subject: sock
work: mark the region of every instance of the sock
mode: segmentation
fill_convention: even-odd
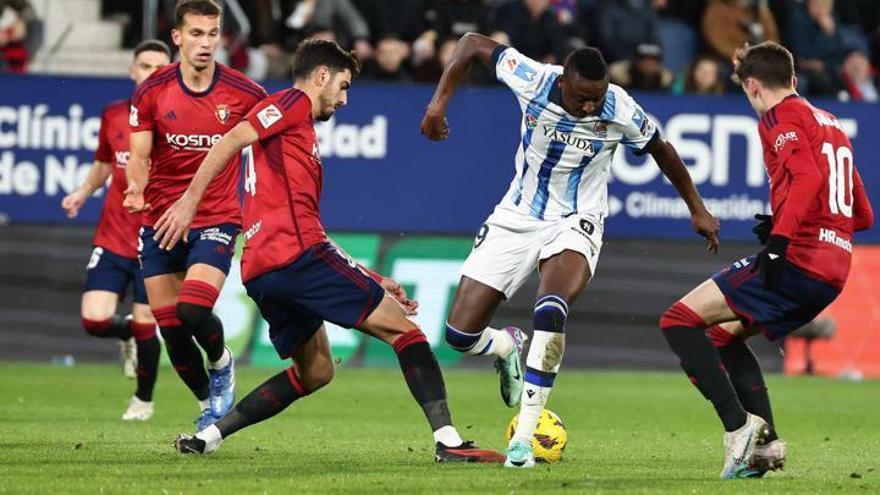
[[[178,296],[177,315],[183,325],[187,327],[200,345],[206,352],[209,362],[216,362],[224,355],[225,346],[222,322],[212,313],[212,309],[220,292],[210,284],[196,280],[185,280],[182,285]]]
[[[442,427],[435,431],[433,433],[435,443],[440,443],[448,447],[457,447],[462,445],[464,441],[460,436],[456,429],[452,426],[447,425]]]
[[[454,429],[447,403],[445,385],[439,365],[423,333],[418,329],[413,329],[397,337],[392,346],[396,354],[407,385],[413,397],[422,408],[433,433],[446,426],[450,426]]]
[[[253,424],[263,421],[281,412],[296,400],[307,395],[309,391],[305,390],[292,366],[267,380],[235,405],[232,410],[214,424],[223,438],[225,438],[241,429]]]
[[[156,381],[161,350],[159,340],[156,334],[156,323],[140,323],[132,321],[130,325],[133,336],[137,342],[137,357],[138,361],[137,372],[137,387],[135,396],[146,403],[152,401],[152,394]]]
[[[746,342],[734,336],[718,326],[714,326],[707,331],[717,350],[738,398],[745,410],[762,418],[769,424],[770,432],[766,442],[771,442],[778,438],[775,428],[770,400],[760,365],[756,357]]]
[[[231,353],[225,346],[223,352],[218,360],[214,361],[208,363],[208,368],[216,370],[221,369],[225,367],[229,364],[232,359]]]
[[[660,325],[663,334],[671,348],[679,357],[681,366],[692,382],[707,400],[711,401],[727,432],[738,430],[745,422],[747,415],[722,364],[718,353],[704,330],[706,326],[700,317],[681,302],[677,302],[667,310],[661,318]]]
[[[82,318],[82,325],[88,334],[101,338],[118,338],[122,340],[128,340],[131,336],[130,320],[114,314],[114,316],[106,320],[91,320],[86,318]]]
[[[513,438],[530,445],[541,414],[551,393],[554,382],[561,365],[565,344],[564,325],[568,310],[568,305],[562,297],[552,294],[540,297],[536,303],[533,315],[534,331],[531,345],[526,360],[526,369],[517,428]]]
[[[492,355],[498,357],[507,357],[514,349],[515,344],[512,338],[508,332],[488,327],[481,331],[475,333],[471,333],[458,330],[446,322],[446,340],[449,345],[460,352],[471,355]]]
[[[180,377],[199,401],[207,400],[209,396],[209,380],[202,356],[191,335],[177,317],[175,306],[166,306],[152,310],[159,325],[161,334],[165,342],[166,348],[170,361]]]

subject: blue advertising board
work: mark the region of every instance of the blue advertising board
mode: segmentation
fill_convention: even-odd
[[[418,132],[422,114],[433,90],[431,86],[370,84],[357,82],[349,95],[349,106],[339,111],[334,119],[319,126],[320,148],[325,168],[322,212],[328,229],[338,231],[470,234],[476,230],[505,192],[513,174],[513,159],[519,140],[520,110],[512,94],[504,88],[462,88],[449,109],[450,139],[440,143],[429,142]],[[0,75],[0,221],[23,223],[58,223],[67,221],[58,205],[63,195],[75,188],[85,175],[96,146],[101,108],[111,101],[128,97],[134,86],[124,79]],[[635,96],[645,110],[655,117],[664,135],[676,146],[710,209],[721,218],[723,239],[751,239],[752,215],[767,208],[767,190],[756,117],[743,96],[680,96],[647,94]],[[606,234],[611,237],[692,238],[687,209],[650,157],[637,157],[619,148],[613,167]],[[871,145],[880,141],[876,105],[829,102],[816,102],[839,117],[854,141],[856,162],[874,204],[880,204],[880,148]],[[82,223],[96,222],[100,200],[91,201],[76,221]],[[863,241],[880,242],[880,228],[858,238]],[[284,88],[283,82],[266,84],[270,93]]]

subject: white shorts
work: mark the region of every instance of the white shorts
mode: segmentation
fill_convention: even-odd
[[[602,244],[603,224],[601,217],[589,215],[575,215],[557,220],[541,220],[497,207],[481,228],[477,236],[471,253],[462,266],[460,274],[496,289],[509,298],[522,286],[541,261],[567,250],[581,253],[587,260],[591,274],[595,274],[596,267]]]

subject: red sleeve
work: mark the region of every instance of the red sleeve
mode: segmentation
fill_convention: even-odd
[[[155,127],[154,112],[154,105],[155,85],[145,88],[139,88],[132,97],[129,116],[129,124],[132,132],[149,131],[153,131]]]
[[[857,170],[853,170],[853,193],[854,197],[853,214],[853,227],[855,232],[866,230],[871,228],[873,224],[873,214],[872,207],[866,193],[863,182]]]
[[[311,122],[311,102],[306,94],[292,87],[291,89],[274,94],[255,105],[245,117],[257,131],[261,141],[281,132]]]
[[[798,229],[807,211],[820,193],[823,183],[823,177],[818,168],[809,145],[806,132],[801,125],[790,121],[780,123],[768,132],[768,140],[773,149],[773,153],[791,177],[789,191],[780,215],[775,219],[772,234],[791,238]]]
[[[98,139],[99,139],[98,146],[94,155],[94,161],[98,162],[113,163],[113,154],[108,136],[109,128],[107,109],[105,109],[101,116],[101,121]]]

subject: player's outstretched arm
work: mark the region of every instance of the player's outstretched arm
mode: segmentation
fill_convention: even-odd
[[[433,141],[446,139],[450,131],[445,116],[447,107],[452,97],[474,60],[478,59],[487,67],[491,66],[492,53],[499,44],[488,37],[475,33],[468,33],[460,38],[449,62],[446,66],[430,103],[427,108],[421,124],[421,133]]]
[[[256,130],[248,121],[243,121],[221,138],[210,150],[198,169],[189,186],[180,199],[164,212],[154,226],[155,230],[154,239],[159,242],[160,248],[171,250],[180,239],[185,239],[199,203],[212,180],[229,164],[231,158],[247,146],[259,140],[259,136]]]
[[[647,147],[647,151],[653,157],[661,171],[671,182],[687,205],[691,214],[692,224],[694,230],[708,241],[707,249],[715,254],[718,250],[719,244],[718,233],[720,229],[720,222],[706,208],[698,191],[693,183],[685,166],[675,148],[661,137],[657,136]]]
[[[132,213],[142,212],[149,209],[150,205],[145,203],[143,194],[148,181],[150,157],[152,152],[153,136],[153,131],[139,131],[131,133],[129,158],[126,164],[126,171],[127,187],[124,193],[125,197],[122,205]]]
[[[86,178],[78,188],[63,198],[61,206],[69,218],[75,218],[84,203],[94,192],[105,184],[112,171],[112,167],[110,163],[99,161],[94,161]]]

